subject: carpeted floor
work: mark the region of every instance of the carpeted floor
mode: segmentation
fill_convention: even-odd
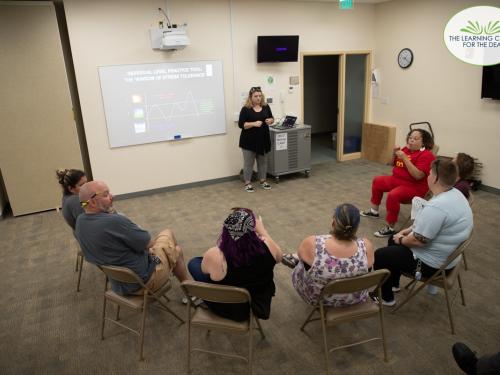
[[[137,338],[119,327],[107,325],[104,342],[99,337],[104,278],[100,271],[88,263],[84,265],[81,292],[75,292],[77,275],[74,271],[77,245],[59,212],[51,211],[0,221],[0,279],[3,290],[0,299],[0,374],[186,374],[186,328],[161,311],[152,308],[146,324],[145,361],[137,361]],[[115,207],[154,235],[166,226],[173,230],[188,259],[201,254],[215,243],[228,209],[235,206],[250,207],[261,215],[270,233],[285,251],[294,251],[304,236],[329,232],[333,207],[340,203],[349,201],[361,208],[369,207],[370,182],[374,175],[391,172],[388,167],[362,160],[340,163],[332,162],[314,165],[309,179],[300,174],[282,177],[281,182],[270,191],[257,190],[253,195],[245,192],[238,180],[116,201]],[[475,238],[467,253],[469,268],[463,275],[467,306],[462,306],[457,298],[453,308],[458,334],[451,336],[443,294],[429,296],[425,292],[396,314],[385,313],[390,361],[384,364],[380,341],[332,353],[330,359],[335,374],[460,374],[451,355],[451,344],[461,340],[482,354],[500,350],[500,295],[495,288],[499,286],[497,220],[500,216],[500,200],[498,196],[479,190],[475,195]],[[306,335],[298,329],[310,310],[291,287],[291,269],[278,264],[275,271],[277,289],[270,320],[262,322],[267,338],[263,341],[255,334],[254,374],[324,374],[320,323],[309,324]],[[193,374],[231,374],[245,372],[245,363],[195,353]],[[342,344],[378,333],[377,318],[329,329],[330,344]],[[212,333],[208,339],[203,331],[198,331],[195,343],[246,354],[246,337]],[[382,225],[383,221],[363,218],[359,235],[369,237],[378,248],[385,243],[371,234]],[[175,280],[169,305],[180,314],[185,315],[181,292]],[[404,206],[400,218],[401,222],[409,215],[409,206]],[[123,317],[133,322],[134,316],[124,310]]]

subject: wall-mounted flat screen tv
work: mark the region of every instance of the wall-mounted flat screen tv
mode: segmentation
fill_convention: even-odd
[[[258,36],[257,43],[257,63],[272,62],[294,62],[298,61],[298,51],[299,35],[283,35],[281,36]]]
[[[495,65],[487,66],[483,66],[482,85],[481,98],[488,98],[500,100],[500,63]]]

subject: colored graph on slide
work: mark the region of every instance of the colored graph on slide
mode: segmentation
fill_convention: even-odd
[[[176,140],[201,136],[225,133],[226,127],[222,63],[218,61],[199,61],[195,62],[186,62],[99,67],[99,71],[110,147],[116,147],[169,140]]]

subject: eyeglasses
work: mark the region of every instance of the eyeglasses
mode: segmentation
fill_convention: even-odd
[[[96,196],[101,195],[104,193],[102,192],[95,192],[87,201],[81,202],[82,207],[84,208],[89,204],[90,200],[91,200],[96,197]]]
[[[255,92],[261,92],[261,87],[259,86],[255,86],[257,87],[251,87],[250,92],[251,94]]]

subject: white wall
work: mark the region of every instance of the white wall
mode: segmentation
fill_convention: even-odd
[[[191,45],[184,50],[175,52],[153,51],[150,46],[148,28],[158,23],[158,7],[165,7],[165,1],[145,0],[66,0],[64,3],[93,175],[95,179],[105,179],[115,194],[122,194],[235,175],[241,169],[241,154],[237,145],[240,132],[233,120],[235,112],[240,112],[240,92],[247,92],[251,86],[260,85],[268,96],[273,96],[276,103],[272,107],[276,118],[285,113],[301,113],[300,85],[293,94],[288,94],[288,77],[300,75],[300,63],[256,64],[256,35],[300,34],[300,51],[372,50],[374,41],[373,35],[375,6],[358,4],[353,11],[339,11],[338,3],[228,0],[168,0],[171,21],[178,23],[187,22]],[[147,63],[208,59],[219,59],[223,61],[226,105],[227,134],[223,135],[113,149],[109,148],[97,69],[101,65]],[[276,80],[272,87],[266,86],[265,80],[271,74]],[[284,102],[282,107],[279,102],[280,92]]]
[[[373,66],[380,69],[382,79],[379,94],[387,100],[387,104],[383,104],[381,99],[373,99],[372,104],[372,122],[395,125],[397,129],[397,141],[403,143],[410,122],[428,121],[432,124],[436,137],[436,142],[440,147],[440,154],[451,155],[459,151],[468,153],[478,158],[484,164],[482,180],[484,184],[500,189],[500,160],[494,151],[500,137],[500,101],[480,100],[482,71],[482,67],[467,64],[454,57],[447,49],[443,41],[444,28],[451,17],[462,9],[477,5],[489,5],[500,6],[500,1],[481,1],[481,4],[473,0],[425,0],[413,1],[402,0],[379,4],[375,8],[375,42]],[[408,70],[398,68],[396,55],[404,47],[410,48],[415,54],[414,62]]]

